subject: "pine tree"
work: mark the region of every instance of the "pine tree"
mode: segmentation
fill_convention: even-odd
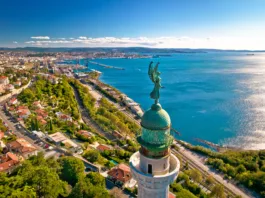
[[[52,133],[53,130],[53,127],[52,120],[50,119],[49,125],[49,129]]]
[[[37,116],[35,119],[35,130],[39,131],[37,130],[39,130],[39,123],[37,119]]]

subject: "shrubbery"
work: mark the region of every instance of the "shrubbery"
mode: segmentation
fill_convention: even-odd
[[[218,153],[200,146],[193,146],[189,144],[186,144],[180,141],[179,141],[182,145],[191,150],[207,156],[209,157],[206,163],[221,172],[225,174],[225,177],[229,179],[233,178],[237,181],[243,184],[247,187],[252,189],[256,191],[264,197],[265,197],[265,181],[265,165],[265,150],[255,151],[233,151],[229,150],[223,153]]]
[[[108,131],[111,132],[115,130],[119,131],[124,135],[128,135],[133,136],[139,132],[140,128],[137,124],[117,109],[114,105],[110,103],[107,99],[103,98],[100,101],[99,107],[97,109],[95,106],[95,100],[91,95],[87,87],[83,86],[80,82],[76,80],[72,80],[71,83],[77,90],[84,106],[88,111],[90,116],[104,131]]]

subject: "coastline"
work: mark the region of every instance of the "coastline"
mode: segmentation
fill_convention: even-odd
[[[163,89],[163,98],[161,98],[161,103],[170,113],[172,121],[173,127],[177,128],[182,134],[180,138],[194,145],[202,145],[209,148],[209,145],[199,143],[194,139],[198,138],[216,144],[219,148],[233,147],[237,148],[242,147],[246,150],[260,150],[264,148],[263,146],[255,147],[251,144],[255,140],[247,139],[241,140],[242,144],[238,141],[237,137],[243,134],[256,138],[255,133],[251,131],[248,127],[244,127],[246,123],[255,124],[255,120],[250,120],[248,115],[252,115],[253,111],[246,111],[248,108],[245,103],[241,103],[246,96],[246,92],[237,92],[233,91],[241,88],[236,86],[228,90],[226,87],[237,81],[239,81],[232,76],[229,77],[231,82],[216,86],[211,83],[213,79],[222,80],[227,74],[227,69],[232,69],[229,63],[224,69],[208,67],[201,72],[201,64],[189,68],[185,65],[181,66],[182,60],[201,60],[206,61],[208,57],[197,56],[194,58],[183,56],[159,59],[159,61],[164,62],[163,73],[163,77],[168,76],[164,83],[166,89]],[[147,89],[151,89],[148,83],[144,88],[140,85],[142,81],[147,83],[147,79],[144,74],[147,68],[146,63],[150,60],[124,60],[126,59],[114,60],[102,60],[102,63],[126,68],[126,71],[121,71],[102,68],[93,65],[87,67],[102,71],[102,76],[98,79],[102,82],[113,87],[124,93],[141,105],[142,109],[146,110],[150,105],[148,98],[144,99],[141,94],[148,95]],[[240,113],[240,118],[243,124],[238,125],[237,120],[232,116],[230,112]],[[218,61],[224,58],[229,60],[235,57],[219,55]],[[239,102],[240,105],[233,105],[234,102]],[[178,67],[174,65],[181,61]],[[204,77],[211,80],[204,81]],[[209,55],[209,58],[213,57],[216,55]],[[239,97],[235,100],[235,94]],[[191,79],[197,77],[195,81]],[[229,108],[229,112],[226,112],[227,108]],[[239,59],[241,62],[241,53]],[[220,78],[216,77],[217,73]],[[188,124],[193,121],[192,125]],[[180,71],[183,75],[179,75]],[[189,83],[185,83],[187,79]],[[141,81],[138,79],[144,79]]]
[[[176,145],[178,149],[173,149],[173,151],[172,152],[181,157],[183,165],[185,162],[190,164],[190,166],[201,171],[204,175],[213,175],[216,180],[219,184],[221,184],[226,187],[226,191],[231,194],[237,195],[241,195],[243,197],[241,198],[246,198],[250,197],[252,198],[257,197],[251,194],[253,193],[245,189],[239,188],[234,181],[230,181],[226,179],[223,178],[223,174],[221,174],[209,167],[209,166],[205,165],[205,161],[207,160],[208,156],[204,155],[202,155],[184,146],[185,144],[192,145],[182,140],[183,144],[178,143],[181,141],[175,139],[174,144],[175,145]],[[90,85],[88,86],[92,89],[94,88]],[[103,94],[102,97],[106,97]],[[113,86],[107,85],[111,87]]]
[[[176,138],[176,136],[181,136],[181,134],[177,132],[177,131],[173,129],[171,132],[171,134],[174,138],[175,140],[179,140],[187,144],[194,146],[201,146],[207,149],[209,149],[209,147],[219,152],[223,152],[228,150],[232,150],[236,151],[245,150],[237,147],[233,147],[225,146],[218,144],[216,144],[206,140],[196,138],[200,141],[197,141],[202,143],[200,144],[195,145],[189,142],[182,140]],[[101,75],[98,76],[97,81],[98,81],[103,84],[107,86],[112,88],[113,89],[118,91],[121,95],[125,95],[126,97],[126,94],[122,92],[118,89],[115,87],[111,85],[101,81]],[[143,108],[142,111],[144,112]],[[117,102],[119,101],[114,101]],[[139,105],[141,106],[140,103]],[[207,147],[204,146],[206,145]],[[257,148],[256,150],[258,150]]]

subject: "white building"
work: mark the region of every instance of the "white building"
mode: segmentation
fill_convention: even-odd
[[[80,146],[65,136],[60,132],[56,132],[56,133],[49,135],[47,138],[52,141],[56,144],[58,145],[62,144],[67,148],[73,152],[81,152],[82,154],[82,150]]]
[[[137,139],[141,146],[140,150],[132,155],[130,159],[130,166],[133,178],[138,182],[138,198],[169,198],[169,185],[176,180],[180,167],[180,163],[175,155],[171,154],[170,150],[170,146],[173,142],[173,138],[170,134],[171,122],[170,118],[166,111],[162,109],[161,105],[157,102],[147,111],[146,111],[141,119],[142,133]]]
[[[36,136],[40,138],[45,138],[46,135],[42,132],[40,131],[34,131],[36,130],[32,131],[32,133]]]

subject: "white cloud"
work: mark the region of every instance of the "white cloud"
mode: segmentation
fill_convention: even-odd
[[[31,39],[35,39],[44,40],[49,40],[51,38],[48,36],[35,36],[31,37]]]
[[[34,41],[28,41],[24,43],[28,44],[34,44],[36,42]]]
[[[18,44],[18,42],[17,41],[13,41],[14,44]]]
[[[181,37],[156,37],[152,38],[148,37],[136,37],[132,38],[126,37],[106,37],[90,38],[83,36],[78,37],[80,38],[74,39],[75,38],[64,39],[60,38],[60,39],[45,40],[41,39],[34,41],[28,41],[24,43],[34,45],[45,45],[55,47],[139,47],[170,48],[201,48],[224,49],[241,49],[260,50],[264,49],[265,38],[250,37],[246,38],[242,37],[216,37],[194,38],[185,36]]]
[[[24,43],[28,44],[37,45],[41,45],[56,44],[66,44],[73,43],[72,41],[62,40],[39,40],[37,41],[28,41]]]

